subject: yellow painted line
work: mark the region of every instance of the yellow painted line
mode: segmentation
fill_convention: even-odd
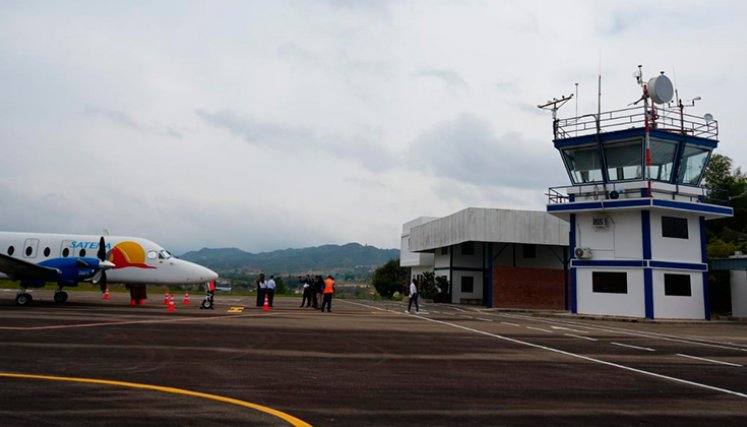
[[[232,398],[211,394],[170,387],[166,387],[147,384],[86,378],[66,377],[26,374],[10,373],[0,372],[0,377],[12,378],[35,379],[45,380],[108,385],[157,391],[168,393],[184,395],[206,399],[227,403],[252,409],[272,415],[281,419],[296,427],[312,427],[311,425],[297,418],[283,412],[264,406]]]
[[[244,308],[243,306],[239,307],[230,307],[227,311],[227,312],[232,313],[239,313],[243,312]]]

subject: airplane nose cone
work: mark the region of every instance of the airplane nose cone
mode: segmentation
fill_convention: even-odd
[[[104,260],[99,262],[99,268],[102,269],[110,269],[115,267],[115,264],[109,261]]]

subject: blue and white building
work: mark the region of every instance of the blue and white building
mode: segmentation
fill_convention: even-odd
[[[560,152],[572,186],[549,188],[547,212],[570,222],[570,309],[574,313],[627,316],[645,318],[710,319],[706,250],[705,221],[733,216],[733,209],[708,202],[708,194],[701,184],[712,151],[718,145],[718,124],[709,114],[702,118],[686,114],[680,101],[672,109],[664,106],[671,101],[671,83],[662,75],[641,84],[644,92],[640,105],[632,108],[565,119],[554,119],[554,146]]]

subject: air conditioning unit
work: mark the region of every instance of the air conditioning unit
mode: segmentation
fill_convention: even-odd
[[[592,257],[592,252],[590,248],[586,248],[578,247],[579,248],[575,248],[574,254],[577,259],[588,259]]]
[[[608,227],[609,222],[609,218],[605,216],[603,217],[593,217],[592,220],[592,224],[595,229],[607,229]]]

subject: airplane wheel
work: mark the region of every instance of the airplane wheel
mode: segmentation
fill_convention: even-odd
[[[30,305],[32,303],[33,299],[31,295],[27,293],[21,293],[16,296],[15,301],[17,305],[22,306]]]
[[[212,302],[211,302],[208,300],[203,300],[201,306],[204,309],[208,309],[212,308]]]
[[[59,291],[61,292],[56,292],[54,295],[54,299],[55,303],[61,304],[66,302],[68,298],[68,294],[63,291]]]

